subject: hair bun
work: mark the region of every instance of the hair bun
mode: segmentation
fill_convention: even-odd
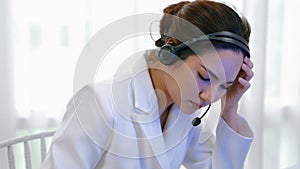
[[[165,33],[169,31],[171,24],[172,26],[172,21],[166,16],[169,15],[177,15],[178,12],[187,4],[192,3],[189,1],[181,1],[181,2],[173,4],[170,5],[163,9],[164,16],[162,18],[160,22],[160,30],[161,38],[155,41],[155,46],[160,47],[162,47],[166,42],[165,43],[165,38],[166,34]]]
[[[155,46],[160,47],[162,47],[165,43],[163,39],[161,38],[159,38],[159,39],[155,41]]]
[[[189,3],[192,3],[189,1],[181,1],[181,2],[169,5],[168,7],[164,8],[163,12],[166,14],[175,15],[183,8],[183,6]]]

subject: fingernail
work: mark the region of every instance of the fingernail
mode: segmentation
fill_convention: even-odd
[[[243,63],[242,66],[243,69],[246,69],[247,67],[245,63]]]

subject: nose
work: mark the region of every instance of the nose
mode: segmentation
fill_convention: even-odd
[[[209,104],[210,102],[211,104],[211,82],[210,81],[208,82],[202,83],[202,84],[197,86],[200,88],[198,88],[199,90],[199,96],[200,100],[205,102]]]
[[[202,101],[203,101],[209,104],[211,103],[211,92],[212,94],[211,89],[210,87],[207,88],[199,92],[199,97],[201,100]]]
[[[214,84],[210,85],[199,92],[199,98],[203,101],[210,104],[211,103],[215,102],[223,96],[226,92],[226,90],[225,90],[221,87],[219,86],[221,85],[212,85]]]

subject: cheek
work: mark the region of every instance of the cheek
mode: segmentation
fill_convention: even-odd
[[[211,99],[212,103],[217,101],[221,98],[226,94],[226,89],[225,89],[221,86],[220,85],[212,87],[211,92],[212,92],[212,96]]]
[[[167,82],[164,84],[168,84],[167,88],[169,95],[174,102],[181,110],[183,112],[186,114],[190,114],[195,112],[198,109],[196,109],[192,106],[190,100],[197,101],[199,100],[199,91],[195,77],[191,72],[177,71],[178,72],[174,72],[173,77],[166,78]]]
[[[212,103],[217,101],[225,95],[227,91],[224,85],[224,83],[227,81],[223,80],[216,79],[212,80],[209,90],[208,88],[207,91],[208,93],[209,91],[209,95]]]
[[[175,77],[178,88],[180,91],[181,96],[183,100],[186,99],[191,99],[196,96],[197,96],[199,91],[198,87],[198,83],[196,78],[189,69],[185,71],[180,71],[176,72]]]

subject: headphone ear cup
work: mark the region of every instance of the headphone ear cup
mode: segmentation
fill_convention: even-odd
[[[173,53],[175,48],[173,45],[169,44],[164,44],[166,45],[163,45],[160,49],[158,53],[158,58],[162,64],[163,63],[165,65],[171,65],[175,63],[178,59],[178,56],[177,56]]]

